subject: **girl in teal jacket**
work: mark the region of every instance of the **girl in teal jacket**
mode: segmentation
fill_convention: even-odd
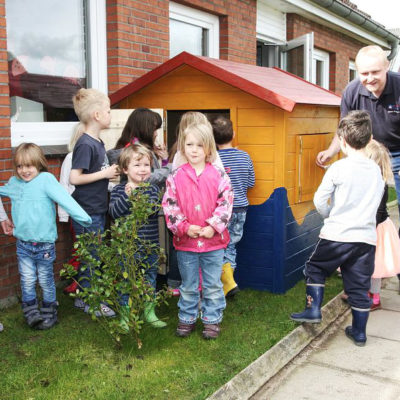
[[[92,222],[90,217],[67,192],[60,184],[53,175],[47,172],[47,162],[41,149],[33,143],[23,143],[17,147],[13,161],[16,176],[12,177],[5,186],[0,187],[0,196],[6,196],[11,199],[12,211],[12,219],[14,226],[13,234],[17,239],[16,245],[22,295],[22,308],[27,322],[30,327],[38,329],[50,329],[57,321],[57,306],[53,267],[56,256],[55,251],[55,242],[57,238],[56,215],[55,202],[65,209],[72,218],[84,226],[89,226]],[[43,299],[42,306],[39,311],[36,295],[36,287],[37,279],[43,293]]]

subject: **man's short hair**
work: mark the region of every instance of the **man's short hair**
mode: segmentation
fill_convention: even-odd
[[[222,145],[231,142],[233,138],[233,129],[231,120],[220,115],[211,120],[211,124],[213,129],[213,134],[217,145]]]
[[[380,46],[376,45],[371,45],[363,47],[359,50],[356,56],[355,61],[356,67],[358,67],[358,65],[360,58],[364,56],[375,57],[382,60],[382,65],[386,66],[390,63],[389,62],[387,58],[387,54],[385,52]]]
[[[372,135],[372,127],[370,115],[367,111],[351,111],[340,121],[337,133],[338,137],[343,137],[347,144],[353,148],[358,150],[365,148],[371,139]]]

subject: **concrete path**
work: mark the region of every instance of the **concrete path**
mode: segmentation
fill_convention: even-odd
[[[383,309],[372,312],[367,325],[367,343],[365,347],[357,347],[344,335],[344,328],[351,323],[351,315],[348,311],[342,318],[332,325],[320,339],[315,341],[276,376],[272,379],[253,396],[252,400],[340,400],[400,400],[400,297],[398,293],[399,283],[396,277],[386,281],[386,287],[382,290],[381,299]]]

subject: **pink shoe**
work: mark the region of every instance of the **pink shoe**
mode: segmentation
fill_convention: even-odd
[[[179,297],[180,295],[180,290],[177,288],[169,288],[169,291],[173,297]]]

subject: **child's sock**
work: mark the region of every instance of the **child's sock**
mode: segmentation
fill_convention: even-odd
[[[372,300],[374,305],[375,304],[379,304],[380,302],[380,294],[378,293],[373,293]]]

